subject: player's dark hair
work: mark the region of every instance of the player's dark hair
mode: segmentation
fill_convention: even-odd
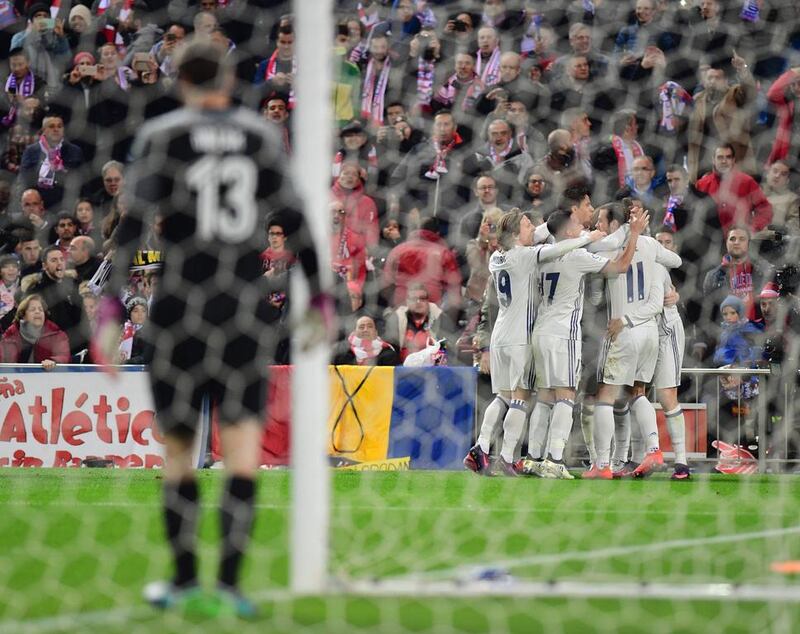
[[[609,225],[615,220],[620,226],[626,223],[630,216],[630,209],[632,205],[632,201],[630,199],[626,199],[630,203],[627,205],[623,203],[612,202],[602,206],[602,209],[606,210],[607,218]]]
[[[285,24],[280,26],[278,29],[277,33],[280,34],[289,35],[289,34],[293,35],[294,33],[293,27],[291,23],[289,24]]]
[[[565,210],[569,210],[574,206],[578,206],[583,201],[584,197],[591,195],[591,189],[585,182],[576,182],[567,186],[567,187],[563,192],[559,201],[558,207]]]
[[[224,78],[231,72],[230,65],[226,52],[220,50],[219,46],[207,40],[193,39],[178,52],[176,63],[178,79],[198,89],[207,91],[222,88]]]
[[[559,209],[550,214],[546,223],[548,231],[554,236],[558,236],[563,230],[572,220],[570,211]]]

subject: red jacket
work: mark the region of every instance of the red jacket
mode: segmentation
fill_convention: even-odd
[[[800,77],[791,69],[781,75],[772,85],[767,93],[767,99],[776,106],[778,125],[775,140],[767,162],[771,164],[777,160],[785,159],[789,153],[795,106],[795,99],[787,99],[787,93],[790,83]]]
[[[364,193],[363,184],[359,183],[354,189],[350,190],[342,188],[337,181],[332,188],[332,195],[342,203],[346,212],[345,221],[347,228],[356,233],[362,235],[368,248],[377,245],[379,238],[379,228],[377,208],[373,199]]]
[[[344,277],[348,281],[355,281],[359,287],[363,287],[367,275],[366,262],[366,254],[363,236],[350,230],[347,226],[343,226],[340,232],[335,230],[330,239],[331,261],[333,270]]]
[[[445,293],[449,296],[449,306],[458,305],[460,298],[461,275],[455,256],[438,234],[427,230],[419,230],[412,233],[406,242],[399,244],[389,252],[384,268],[384,287],[394,286],[393,306],[399,306],[405,303],[408,285],[416,282],[424,284],[428,292],[428,301],[442,306],[442,298]]]
[[[50,359],[58,363],[68,363],[70,359],[69,341],[66,335],[54,322],[46,320],[43,326],[42,334],[34,347],[34,362],[39,363],[45,360]],[[0,342],[0,359],[5,363],[15,363],[24,362],[20,358],[24,344],[19,328],[19,323],[14,323],[5,331]]]
[[[724,233],[732,226],[736,224],[742,224],[748,226],[754,233],[763,229],[772,221],[772,207],[757,182],[750,176],[737,170],[732,170],[723,180],[715,170],[708,173],[698,180],[696,184],[697,189],[710,195],[716,203],[721,227]]]

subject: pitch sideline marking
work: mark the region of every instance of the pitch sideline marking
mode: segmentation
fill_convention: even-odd
[[[672,540],[654,544],[652,543],[587,550],[583,550],[494,561],[489,565],[469,564],[446,569],[389,577],[386,582],[416,581],[448,579],[469,575],[486,568],[517,568],[525,566],[556,564],[568,561],[585,561],[630,555],[637,553],[648,553],[668,550],[738,542],[753,539],[765,539],[800,534],[800,525],[790,527],[743,533],[738,533],[701,538]]]

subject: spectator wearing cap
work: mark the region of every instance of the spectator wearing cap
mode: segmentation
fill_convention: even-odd
[[[51,89],[57,89],[61,81],[61,69],[68,63],[70,54],[69,44],[64,32],[63,20],[52,20],[50,12],[50,3],[34,2],[29,7],[27,12],[28,22],[26,29],[14,35],[11,41],[10,49],[24,48],[30,62],[30,67],[34,75],[44,78]]]
[[[29,145],[22,154],[20,180],[23,187],[36,189],[41,195],[45,209],[51,209],[61,204],[62,200],[77,197],[81,176],[78,170],[85,160],[81,148],[65,139],[64,120],[60,115],[50,115],[43,118],[41,134],[37,143]]]
[[[65,32],[71,51],[74,54],[83,50],[94,50],[106,41],[102,34],[98,33],[95,21],[89,8],[81,4],[74,4],[70,10]]]
[[[16,297],[20,289],[20,264],[18,256],[9,254],[0,256],[0,325],[4,330],[8,325],[3,321],[6,316],[13,314],[17,305]]]
[[[146,298],[139,296],[132,296],[125,304],[127,319],[124,323],[119,346],[119,363],[126,363],[131,357],[134,337],[139,330],[141,330],[145,323],[148,315],[148,304]]]
[[[334,157],[332,172],[333,178],[337,178],[342,165],[345,161],[354,161],[358,163],[363,180],[370,185],[374,183],[377,177],[378,159],[376,147],[370,140],[368,133],[361,122],[357,120],[353,120],[341,129],[340,136],[341,144]]]

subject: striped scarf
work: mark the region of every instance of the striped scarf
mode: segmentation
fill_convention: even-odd
[[[480,51],[476,54],[475,72],[479,75],[481,80],[485,87],[491,86],[496,84],[500,81],[499,69],[501,53],[498,45],[494,50],[484,66],[482,55]]]
[[[29,71],[20,83],[15,75],[12,72],[9,76],[5,86],[5,92],[20,95],[23,99],[33,95],[35,88],[35,79],[32,71]],[[5,127],[10,127],[15,123],[17,112],[17,102],[13,100],[8,113],[0,122]]]
[[[618,165],[618,182],[620,188],[624,187],[629,180],[628,175],[630,171],[629,164],[632,169],[633,162],[635,158],[643,156],[644,152],[640,144],[633,140],[630,145],[630,150],[626,150],[626,148],[622,138],[616,135],[611,135],[611,144],[616,156]]]
[[[391,65],[389,58],[385,58],[381,72],[376,81],[374,64],[374,60],[371,59],[367,65],[363,83],[361,109],[361,116],[366,121],[371,121],[379,126],[383,124],[384,116],[384,105],[386,90],[388,85]]]
[[[278,53],[277,48],[267,61],[265,72],[265,81],[268,81],[275,77],[277,73]],[[292,86],[289,93],[289,101],[288,108],[291,109],[295,106],[295,94]],[[297,58],[293,54],[292,61],[292,68],[291,75],[296,78],[297,70]]]
[[[417,103],[423,106],[429,106],[433,95],[433,90],[435,67],[435,62],[424,60],[421,56],[418,60],[417,79]]]

